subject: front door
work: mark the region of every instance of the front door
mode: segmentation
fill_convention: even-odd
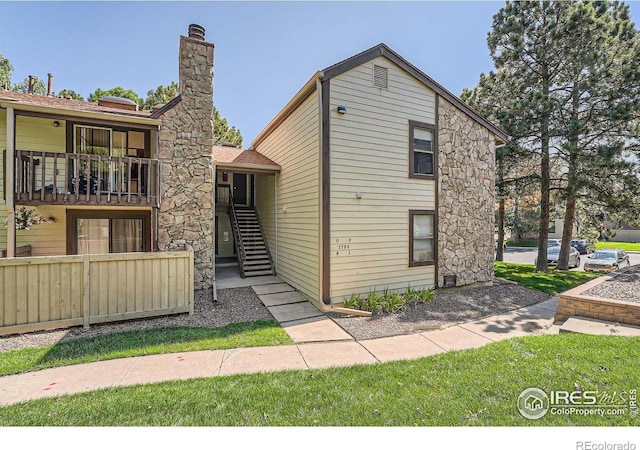
[[[233,173],[233,194],[234,204],[241,205],[247,205],[247,181],[246,174]]]

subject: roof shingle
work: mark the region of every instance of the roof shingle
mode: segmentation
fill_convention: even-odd
[[[151,117],[151,111],[142,110],[138,111],[127,110],[111,107],[101,106],[96,103],[64,98],[54,97],[32,94],[27,94],[0,89],[0,101],[8,101],[20,104],[52,108],[62,110],[88,112],[94,112],[114,114],[125,116],[146,117]]]

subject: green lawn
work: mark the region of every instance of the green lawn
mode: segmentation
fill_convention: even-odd
[[[551,295],[555,295],[582,284],[590,280],[601,276],[601,274],[572,271],[563,271],[552,268],[547,272],[535,271],[535,265],[500,262],[494,262],[494,272],[497,277],[514,281],[524,286],[542,291]]]
[[[63,341],[53,345],[11,351],[0,353],[0,376],[26,372],[53,367],[136,356],[180,352],[291,344],[293,342],[280,325],[273,321],[259,321],[233,324],[217,329],[177,327],[159,328],[117,333],[90,338],[85,338]]]
[[[539,242],[535,241],[526,241],[516,242],[508,240],[507,242],[506,240],[506,245],[509,247],[521,247],[536,248]]]
[[[43,399],[0,408],[0,424],[6,426],[426,426],[637,426],[640,418],[631,418],[628,413],[620,416],[547,415],[536,421],[523,418],[517,410],[517,398],[524,389],[536,387],[548,393],[552,390],[594,390],[611,395],[635,389],[640,383],[640,338],[631,338],[563,333],[559,335],[543,335],[505,340],[479,348],[442,354],[418,360],[320,370],[292,371],[200,379],[109,389],[56,398]]]
[[[624,242],[602,241],[596,243],[596,249],[615,249],[619,248],[628,251],[636,251],[640,252],[640,243]]]

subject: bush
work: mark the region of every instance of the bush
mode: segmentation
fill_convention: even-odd
[[[370,291],[366,297],[359,294],[353,294],[343,301],[343,306],[346,308],[372,312],[372,314],[387,313],[396,313],[402,310],[408,304],[426,304],[433,300],[434,296],[434,290],[430,288],[428,289],[416,289],[409,286],[403,294],[392,292],[387,288],[381,294],[377,292],[375,288]]]

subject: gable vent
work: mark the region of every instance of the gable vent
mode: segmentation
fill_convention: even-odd
[[[388,69],[385,67],[374,65],[373,68],[373,83],[374,87],[384,89],[388,89]]]

